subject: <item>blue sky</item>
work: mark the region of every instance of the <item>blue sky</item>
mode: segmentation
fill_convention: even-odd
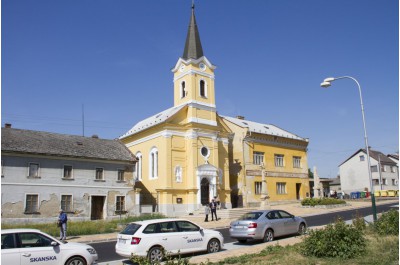
[[[399,10],[397,0],[282,0],[278,1],[212,0],[197,0],[196,5],[196,17],[205,56],[216,66],[216,101],[218,113],[229,116],[243,115],[248,120],[275,125],[310,140],[308,155],[310,168],[317,166],[320,177],[335,177],[338,172],[338,165],[364,145],[364,136],[358,89],[354,82],[347,79],[335,81],[329,89],[320,88],[320,84],[325,77],[347,75],[355,77],[361,84],[370,146],[387,154],[397,152],[399,148]],[[121,0],[117,1],[89,0],[56,1],[52,0],[2,0],[2,69],[2,125],[7,122],[16,128],[82,135],[82,105],[84,105],[85,136],[96,134],[103,138],[116,138],[126,132],[137,122],[173,106],[173,86],[171,69],[183,52],[190,15],[191,0]]]

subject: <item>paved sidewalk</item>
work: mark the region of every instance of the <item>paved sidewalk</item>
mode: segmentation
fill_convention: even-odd
[[[239,256],[243,254],[257,253],[269,245],[273,245],[278,244],[282,246],[295,244],[301,241],[301,237],[291,237],[266,243],[251,245],[237,249],[231,250],[224,250],[217,253],[198,256],[195,256],[190,259],[190,263],[197,263],[204,262],[208,260],[211,262],[216,262],[232,256]],[[294,215],[303,217],[322,214],[366,207],[371,206],[371,202],[367,200],[355,200],[353,201],[348,201],[348,205],[334,208],[307,208],[301,206],[300,202],[287,204],[273,205],[270,206],[271,209],[282,209]],[[185,216],[184,218],[192,221],[204,228],[208,228],[212,229],[228,227],[232,219],[221,219],[217,221],[209,222],[204,222],[204,214],[199,214],[197,215]],[[81,236],[77,236],[68,238],[68,242],[76,242],[89,243],[111,241],[115,241],[118,233],[115,233]],[[375,201],[377,205],[387,204],[395,202],[399,202],[398,198],[392,198],[394,199],[379,200]],[[112,262],[107,262],[101,263],[98,265],[121,265],[123,261],[116,261]]]

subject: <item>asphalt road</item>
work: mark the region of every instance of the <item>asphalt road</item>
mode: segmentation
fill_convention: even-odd
[[[365,216],[372,215],[372,207],[367,207],[354,210],[342,211],[338,212],[312,216],[304,217],[309,227],[315,226],[319,226],[324,225],[335,222],[336,219],[340,217],[344,220],[349,220],[354,219],[355,215],[360,215]],[[98,254],[99,258],[98,263],[124,259],[115,253],[115,247],[116,241],[109,241],[107,242],[93,243],[89,244],[94,247]],[[229,235],[229,231],[228,227],[223,229],[217,229],[217,231],[221,232],[225,240],[225,244],[234,242],[235,240],[231,239]],[[398,203],[389,204],[381,205],[377,206],[377,213],[386,212],[394,206],[398,206]]]

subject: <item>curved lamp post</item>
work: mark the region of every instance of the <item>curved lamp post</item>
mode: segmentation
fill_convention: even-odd
[[[361,87],[357,80],[354,78],[350,76],[343,76],[341,77],[337,77],[335,78],[331,77],[327,78],[321,83],[321,87],[326,88],[330,86],[331,86],[331,82],[341,79],[350,79],[354,81],[357,85],[358,87],[361,105],[361,109],[363,122],[364,132],[365,145],[367,154],[368,168],[369,177],[371,194],[372,209],[373,213],[373,217],[374,223],[377,219],[376,208],[374,191],[372,178],[370,162],[369,149],[368,140],[365,121],[364,107],[362,97]]]

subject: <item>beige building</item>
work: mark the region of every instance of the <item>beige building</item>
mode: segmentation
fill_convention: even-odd
[[[172,70],[174,85],[174,106],[139,122],[119,138],[138,159],[136,166],[136,187],[141,189],[140,204],[144,210],[151,206],[151,211],[157,211],[172,216],[195,211],[217,195],[222,207],[230,208],[244,205],[259,204],[260,198],[258,183],[261,179],[261,172],[265,173],[270,198],[274,200],[283,200],[304,198],[309,191],[307,171],[307,156],[306,151],[308,140],[297,136],[272,125],[265,125],[248,121],[256,127],[271,127],[261,132],[254,132],[252,127],[238,124],[239,119],[218,115],[215,102],[215,66],[204,55],[195,18],[193,6],[184,52]],[[266,167],[261,171],[260,160],[252,161],[256,152],[264,153],[262,164]],[[274,165],[274,155],[282,155],[282,164]],[[274,191],[279,185],[279,193]]]

